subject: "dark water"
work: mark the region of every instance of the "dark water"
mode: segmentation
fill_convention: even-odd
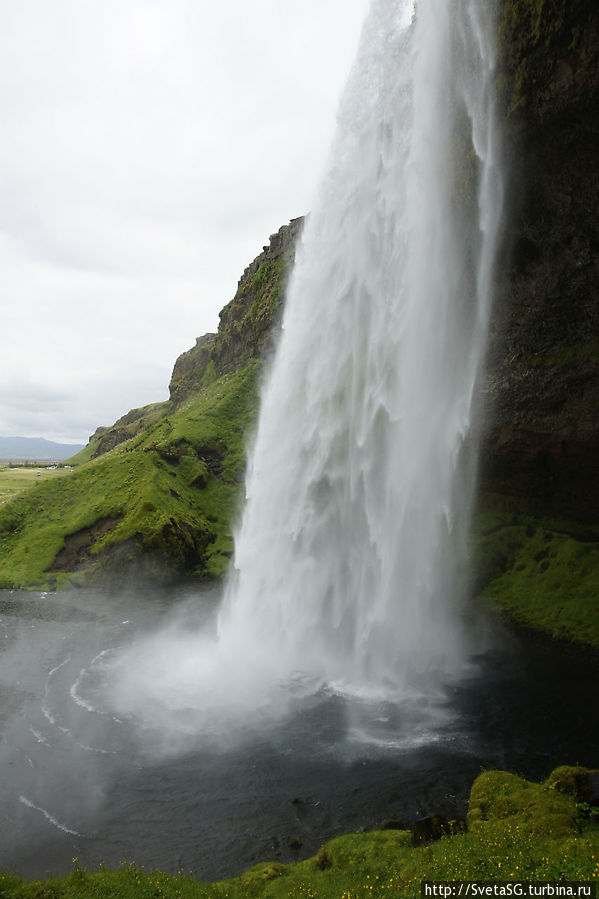
[[[156,755],[152,729],[120,719],[102,705],[91,672],[106,654],[155,624],[175,602],[191,616],[208,618],[219,597],[182,591],[164,598],[135,595],[112,597],[85,590],[66,594],[0,593],[0,690],[2,734],[0,746],[0,865],[29,877],[70,871],[75,857],[86,867],[130,861],[171,872],[186,870],[205,880],[237,873],[259,860],[304,858],[335,834],[372,827],[391,817],[407,824],[417,817],[435,812],[453,816],[464,814],[471,782],[482,768],[502,767],[540,780],[561,762],[599,766],[599,697],[596,659],[502,631],[499,627],[462,682],[449,687],[427,716],[407,705],[351,701],[325,692],[298,705],[294,714],[273,725],[252,728],[229,743],[213,743],[166,756]]]

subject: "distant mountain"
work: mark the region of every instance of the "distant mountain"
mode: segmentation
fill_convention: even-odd
[[[8,437],[0,437],[0,460],[47,460],[60,461],[68,458],[83,449],[83,444],[66,444],[50,441],[43,438]]]

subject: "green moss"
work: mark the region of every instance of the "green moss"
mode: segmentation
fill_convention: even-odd
[[[278,256],[261,264],[253,278],[248,280],[241,289],[239,297],[242,301],[245,297],[254,298],[245,316],[251,323],[256,339],[268,330],[272,322],[273,317],[280,304],[283,294],[284,275],[286,267],[286,260],[284,256]]]
[[[469,832],[485,831],[490,821],[497,827],[497,822],[512,818],[512,824],[516,825],[521,835],[532,832],[537,835],[569,836],[578,832],[577,825],[578,810],[576,804],[566,795],[559,793],[545,785],[533,784],[509,773],[493,771],[485,773],[478,778],[472,788],[467,823]]]
[[[0,587],[67,586],[75,582],[101,580],[107,575],[125,577],[130,565],[136,573],[145,555],[153,576],[169,578],[175,573],[202,576],[222,576],[232,551],[230,531],[239,500],[243,469],[245,437],[255,417],[259,363],[253,362],[243,370],[215,380],[200,393],[192,394],[180,407],[157,419],[150,427],[108,453],[81,465],[69,477],[43,482],[21,496],[0,506]],[[115,519],[111,529],[99,534],[67,571],[56,564],[57,557],[85,529],[94,528],[105,519]]]
[[[445,837],[425,847],[412,847],[410,832],[389,830],[340,836],[326,843],[312,859],[286,865],[268,861],[255,866],[239,877],[206,885],[182,874],[173,877],[157,872],[147,872],[133,864],[123,865],[118,871],[102,870],[91,875],[77,866],[71,875],[58,879],[25,883],[10,874],[0,875],[0,894],[8,899],[31,899],[35,897],[180,897],[204,897],[237,899],[243,897],[359,899],[366,897],[421,897],[421,881],[477,880],[490,882],[545,881],[561,880],[593,882],[599,875],[599,829],[595,816],[580,813],[585,811],[576,794],[559,785],[585,774],[585,769],[558,768],[544,784],[534,784],[507,772],[485,771],[472,786],[468,815],[469,831]]]
[[[514,498],[491,495],[482,498],[474,529],[472,566],[478,573],[482,599],[498,607],[519,623],[542,631],[554,637],[599,647],[599,529],[562,520],[536,519],[524,513]]]
[[[67,460],[65,464],[80,465],[111,450],[128,439],[132,438],[141,433],[166,415],[171,406],[170,402],[159,402],[131,410],[110,427],[98,428],[85,448]]]
[[[574,798],[578,801],[583,798],[580,793],[580,782],[589,771],[579,766],[564,766],[557,767],[546,780],[545,785],[548,789],[555,790]]]
[[[201,390],[209,386],[217,379],[217,375],[215,369],[214,362],[211,358],[203,372],[200,384]]]

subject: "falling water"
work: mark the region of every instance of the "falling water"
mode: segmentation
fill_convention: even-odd
[[[171,753],[203,739],[247,731],[317,696],[343,696],[362,734],[361,709],[371,718],[370,699],[398,709],[399,722],[393,733],[414,735],[423,706],[430,708],[435,729],[445,682],[461,670],[465,657],[459,606],[464,590],[465,544],[474,471],[473,417],[477,382],[484,352],[501,203],[501,188],[492,105],[493,54],[491,0],[419,0],[415,12],[412,0],[374,0],[364,28],[359,54],[340,108],[338,131],[319,199],[307,221],[287,297],[282,335],[262,395],[259,423],[248,468],[247,499],[235,542],[235,557],[214,635],[176,623],[117,655],[112,701],[118,716],[141,717]]]
[[[410,0],[374,0],[363,33],[359,55],[343,100],[330,169],[305,230],[288,296],[280,345],[263,392],[259,425],[249,466],[246,507],[236,538],[234,569],[218,624],[221,650],[230,658],[265,666],[279,679],[298,673],[352,690],[406,689],[426,675],[453,672],[462,657],[458,611],[464,535],[473,470],[467,459],[472,432],[475,390],[484,353],[501,199],[492,99],[493,59],[491,3],[478,0],[419,0],[415,11]]]

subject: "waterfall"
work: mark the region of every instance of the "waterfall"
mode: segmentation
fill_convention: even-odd
[[[468,655],[461,624],[468,517],[475,474],[476,390],[484,355],[502,200],[501,171],[492,100],[494,63],[492,1],[488,0],[396,0],[373,0],[356,62],[340,107],[338,130],[317,203],[307,220],[287,296],[282,335],[262,393],[258,427],[248,465],[245,508],[235,537],[235,555],[214,634],[202,633],[182,619],[124,650],[116,658],[111,700],[118,715],[141,717],[164,752],[185,751],[195,741],[249,733],[318,698],[341,697],[353,722],[347,732],[372,743],[379,721],[411,741],[433,738],[443,712],[445,684],[459,674]]]
[[[223,656],[266,669],[281,681],[299,674],[355,691],[402,691],[424,679],[453,673],[463,657],[458,599],[463,591],[464,541],[473,476],[472,451],[476,385],[484,355],[502,193],[492,95],[494,64],[492,4],[481,0],[418,0],[374,0],[363,31],[359,53],[341,104],[337,134],[316,207],[307,221],[288,293],[280,343],[262,393],[260,418],[248,468],[246,505],[236,534],[234,563],[218,625],[218,638]]]

